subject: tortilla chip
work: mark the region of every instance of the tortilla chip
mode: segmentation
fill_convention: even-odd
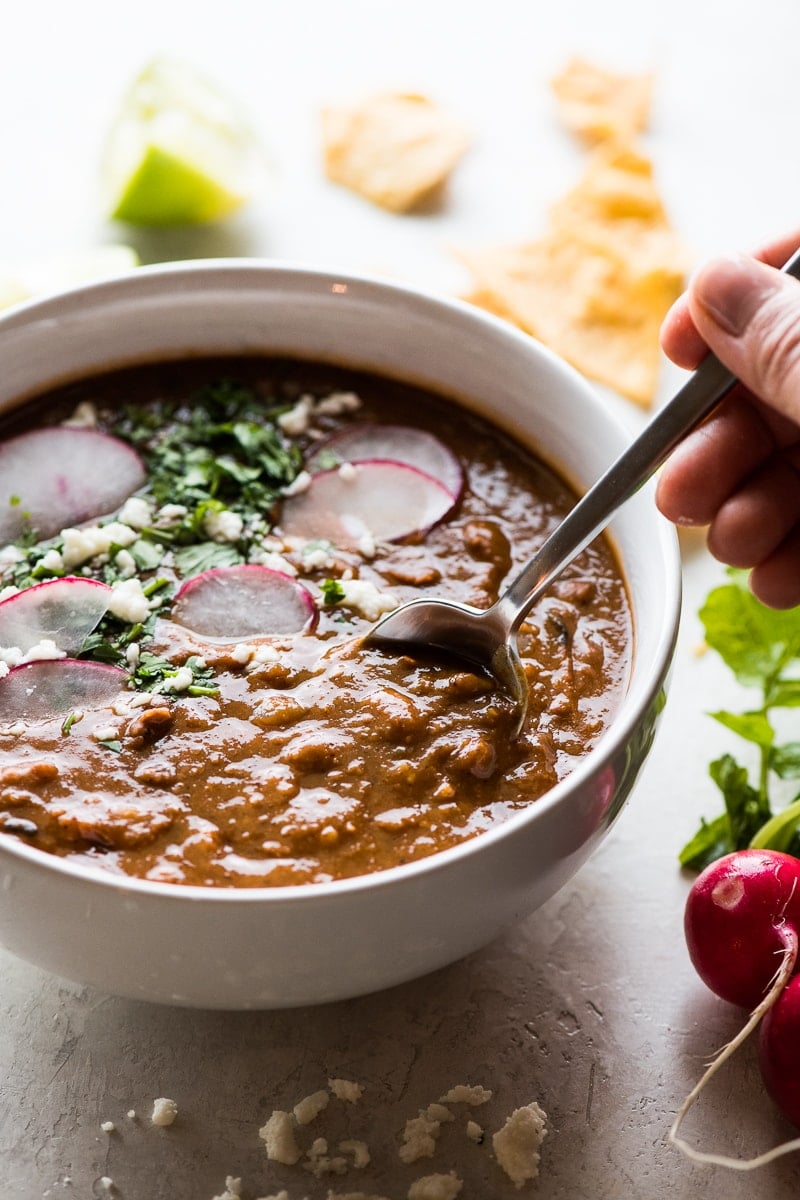
[[[611,143],[592,154],[585,173],[575,188],[550,210],[550,229],[542,239],[525,245],[462,254],[475,279],[471,301],[506,318],[539,339],[589,377],[607,385],[643,406],[651,403],[657,385],[660,362],[659,331],[665,314],[682,289],[686,265],[684,249],[672,230],[654,183],[651,162],[632,148]]]
[[[468,147],[469,137],[461,125],[429,99],[415,94],[385,93],[371,98],[356,106],[325,109],[322,115],[325,171],[329,179],[358,193],[378,205],[396,212],[406,211],[417,205],[445,181]]]
[[[565,126],[590,145],[609,139],[629,139],[646,129],[649,119],[652,94],[653,77],[651,73],[628,75],[609,71],[576,57],[550,82],[558,103],[561,118]]]

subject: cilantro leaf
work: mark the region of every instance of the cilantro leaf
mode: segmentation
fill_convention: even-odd
[[[235,546],[228,543],[220,543],[204,541],[195,544],[176,548],[174,552],[175,567],[183,577],[188,578],[202,573],[207,570],[218,567],[235,565],[245,561],[243,556]]]
[[[761,686],[771,681],[793,659],[800,657],[800,621],[796,612],[772,610],[763,605],[745,588],[735,581],[714,589],[709,595],[699,614],[704,626],[706,643],[716,651],[744,686]]]
[[[345,592],[339,581],[335,579],[327,578],[321,582],[320,586],[324,599],[325,606],[334,606],[345,598]]]

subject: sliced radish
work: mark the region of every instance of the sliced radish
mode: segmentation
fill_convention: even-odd
[[[406,426],[365,423],[349,426],[337,432],[318,446],[307,465],[312,472],[329,468],[342,462],[358,462],[377,459],[391,460],[417,468],[438,481],[457,499],[463,489],[464,477],[460,463],[451,450],[432,434],[424,430]]]
[[[72,711],[105,707],[127,686],[129,675],[123,669],[111,665],[73,659],[29,662],[14,668],[0,682],[0,721],[30,720],[46,720],[64,716]]]
[[[107,610],[112,589],[102,582],[82,577],[65,577],[31,586],[0,602],[0,646],[17,647],[25,652],[44,639],[52,640],[58,648],[69,654],[78,653],[87,635],[93,631]]]
[[[280,524],[283,534],[308,538],[325,538],[341,548],[358,548],[365,536],[381,540],[398,540],[417,532],[425,532],[439,521],[453,508],[456,498],[443,484],[419,469],[396,461],[375,459],[327,470],[313,476],[307,490],[285,499]]]
[[[312,627],[317,617],[317,610],[312,595],[289,575],[257,564],[248,564],[211,569],[187,581],[177,592],[171,615],[173,619],[199,635],[215,639],[235,641],[248,637],[296,633]]]
[[[26,528],[33,528],[40,538],[46,538],[73,524],[111,513],[144,482],[146,473],[141,459],[130,446],[116,438],[96,430],[58,426],[34,430],[0,443],[0,542],[12,541]]]

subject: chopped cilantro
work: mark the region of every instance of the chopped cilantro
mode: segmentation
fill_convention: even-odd
[[[182,576],[187,578],[200,574],[209,569],[224,566],[236,565],[244,561],[244,557],[235,546],[228,543],[219,543],[208,541],[204,541],[177,548],[174,552],[175,567]]]
[[[334,606],[345,598],[345,592],[339,581],[335,579],[327,578],[320,585],[324,600],[325,606]]]
[[[122,745],[120,741],[116,739],[100,739],[97,744],[102,746],[117,754],[121,753]]]

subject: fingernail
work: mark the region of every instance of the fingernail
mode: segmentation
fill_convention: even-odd
[[[701,268],[693,283],[693,296],[717,324],[734,337],[742,336],[767,295],[776,285],[773,270],[759,262],[742,254],[714,260]]]

